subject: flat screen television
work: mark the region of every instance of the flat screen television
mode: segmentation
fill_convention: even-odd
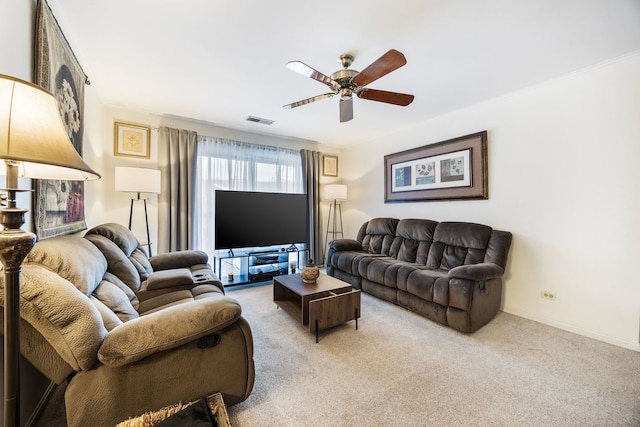
[[[215,249],[229,249],[303,243],[307,243],[308,212],[306,194],[253,192],[216,190],[215,203]]]

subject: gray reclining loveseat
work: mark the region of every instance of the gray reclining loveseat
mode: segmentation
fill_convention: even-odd
[[[88,231],[85,237],[74,235],[60,236],[38,241],[23,264],[21,294],[21,353],[42,373],[57,384],[65,384],[65,407],[68,427],[113,427],[120,421],[170,405],[192,401],[219,392],[228,405],[244,401],[252,391],[254,380],[253,341],[250,326],[242,316],[241,306],[236,300],[225,295],[224,290],[208,265],[206,254],[196,251],[178,251],[148,258],[132,233],[118,224],[106,224]],[[4,280],[0,274],[0,310],[4,307]]]
[[[350,283],[356,288],[409,309],[439,323],[467,333],[475,331],[490,321],[500,309],[502,294],[503,276],[512,239],[511,233],[497,230],[485,225],[460,222],[439,222],[423,219],[374,218],[366,222],[361,226],[356,239],[341,239],[330,242],[326,258],[327,274]]]

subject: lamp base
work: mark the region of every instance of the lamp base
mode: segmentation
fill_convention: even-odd
[[[0,209],[0,221],[5,228],[0,233],[0,261],[4,268],[4,354],[4,426],[19,426],[19,404],[20,382],[19,372],[20,338],[20,275],[22,262],[34,245],[36,240],[35,234],[21,230],[19,226],[24,222],[24,214],[27,210],[14,208]]]

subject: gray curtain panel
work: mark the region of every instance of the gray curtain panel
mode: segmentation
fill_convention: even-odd
[[[197,133],[192,131],[162,127],[159,130],[159,164],[162,175],[162,190],[159,196],[158,215],[158,253],[181,250],[193,249],[193,229],[195,186],[197,158],[196,157]]]
[[[309,243],[310,257],[316,265],[324,265],[324,249],[322,239],[320,201],[321,156],[321,152],[303,149],[300,151],[302,161],[303,183],[307,199],[310,214],[309,217]]]

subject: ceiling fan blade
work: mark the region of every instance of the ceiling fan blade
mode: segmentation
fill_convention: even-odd
[[[350,98],[345,100],[343,99],[340,100],[340,123],[349,121],[353,119],[353,100],[354,99]]]
[[[330,87],[331,89],[336,90],[339,86],[334,80],[300,61],[291,61],[286,64],[287,68],[300,74],[318,81]]]
[[[308,104],[313,102],[331,97],[335,95],[335,93],[326,93],[324,94],[312,97],[302,100],[289,104],[283,106],[283,108],[291,109],[297,107]]]
[[[372,89],[364,89],[358,92],[358,97],[365,99],[370,100],[392,104],[402,106],[406,106],[412,103],[414,99],[414,96],[409,94]]]
[[[362,87],[405,65],[407,61],[404,55],[400,52],[394,49],[391,49],[363,70],[351,80],[351,84]]]

